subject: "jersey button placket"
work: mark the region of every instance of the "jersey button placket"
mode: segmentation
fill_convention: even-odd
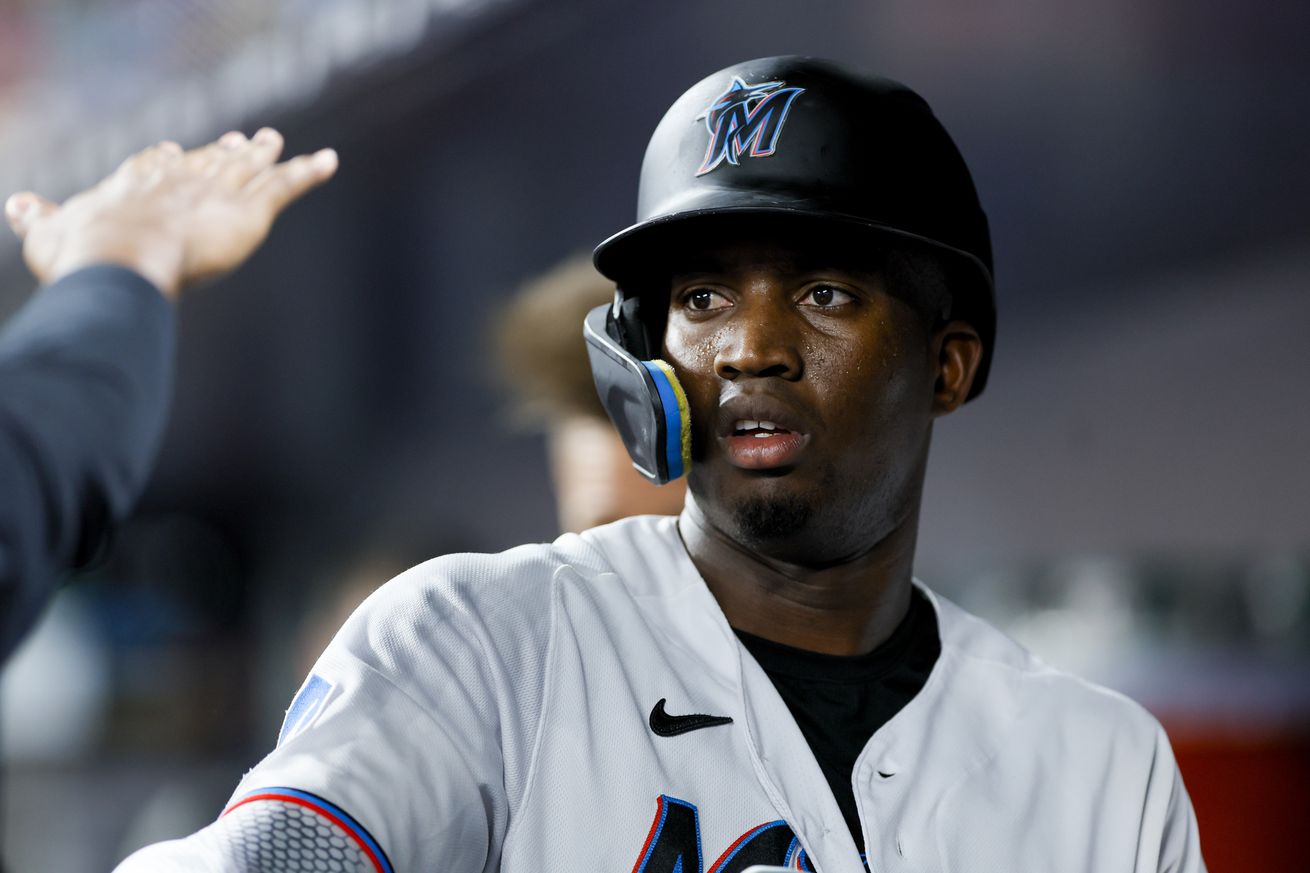
[[[881,787],[899,781],[895,779],[902,769],[898,761],[890,755],[884,754],[880,756],[874,755],[861,767],[861,778],[870,789],[868,796],[872,806],[877,806],[877,794]],[[903,860],[909,857],[906,837],[901,828],[897,827],[894,832],[893,843],[896,855]],[[878,817],[874,810],[866,808],[864,812],[870,819],[876,821]],[[881,873],[870,863],[868,868],[874,873]]]

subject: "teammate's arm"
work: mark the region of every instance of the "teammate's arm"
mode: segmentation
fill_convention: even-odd
[[[112,524],[126,515],[147,478],[165,420],[171,380],[174,318],[168,303],[185,285],[235,269],[262,242],[276,216],[294,199],[332,175],[337,160],[331,150],[278,163],[283,139],[267,128],[250,140],[235,132],[210,145],[186,152],[174,143],[162,143],[131,157],[100,183],[58,205],[29,191],[11,196],[5,206],[9,223],[22,242],[25,261],[44,287],[0,331],[0,617],[0,661],[11,651],[34,621],[62,573],[94,554]]]

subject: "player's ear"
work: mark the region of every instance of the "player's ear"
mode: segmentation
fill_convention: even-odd
[[[983,354],[983,343],[976,329],[967,321],[953,320],[944,323],[938,327],[933,337],[936,371],[933,406],[934,416],[946,415],[956,410],[967,398]]]

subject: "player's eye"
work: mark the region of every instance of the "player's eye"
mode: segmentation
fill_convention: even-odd
[[[697,311],[707,311],[724,308],[731,305],[730,301],[721,293],[711,288],[701,286],[691,288],[684,292],[682,300],[685,306],[689,309]]]
[[[854,302],[855,298],[853,294],[833,285],[827,284],[818,284],[808,289],[798,302],[802,305],[810,305],[825,308],[835,307]]]

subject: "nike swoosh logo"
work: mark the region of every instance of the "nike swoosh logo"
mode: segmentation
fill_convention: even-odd
[[[665,710],[666,699],[661,698],[652,709],[649,716],[649,724],[653,732],[660,736],[674,736],[700,729],[733,723],[731,717],[703,714],[669,715]]]

